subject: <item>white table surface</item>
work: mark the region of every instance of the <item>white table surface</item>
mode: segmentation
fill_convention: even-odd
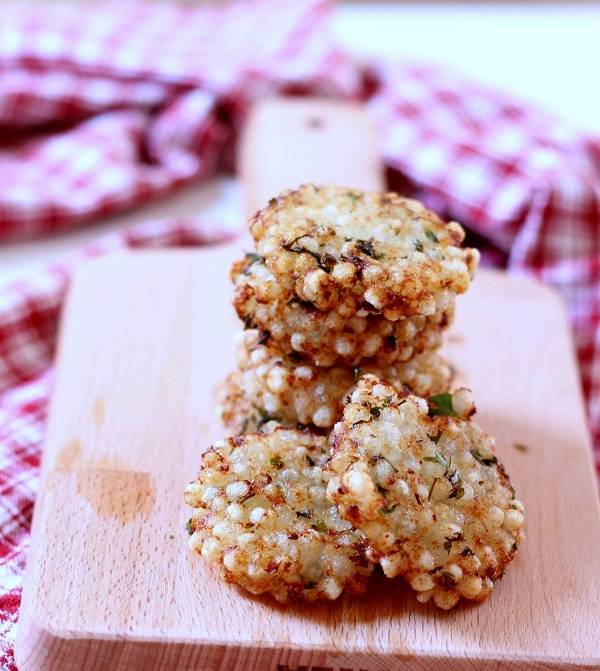
[[[442,61],[478,78],[558,112],[582,127],[600,132],[600,2],[516,2],[494,3],[472,2],[389,2],[385,3],[351,3],[338,8],[336,27],[340,42],[359,56],[384,55]],[[222,178],[206,184],[187,187],[173,196],[126,214],[110,217],[91,226],[84,226],[74,231],[41,240],[0,245],[0,283],[13,279],[33,268],[108,232],[153,218],[174,215],[198,215],[220,217],[232,223],[241,216],[239,188],[235,180]]]

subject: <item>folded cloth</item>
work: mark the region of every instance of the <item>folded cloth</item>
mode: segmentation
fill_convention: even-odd
[[[237,5],[203,8],[140,2],[53,6],[19,5],[0,8],[0,239],[39,235],[76,225],[161,194],[185,182],[207,176],[231,156],[240,120],[252,99],[270,92],[315,93],[347,97],[362,96],[381,133],[383,153],[393,186],[420,198],[447,218],[458,219],[487,251],[486,257],[497,265],[541,278],[563,292],[573,327],[597,461],[600,467],[600,141],[541,111],[459,77],[437,66],[420,64],[372,65],[366,70],[358,68],[336,48],[327,30],[329,3],[315,0],[283,3],[278,0],[249,0]],[[125,247],[201,245],[222,237],[227,231],[195,220],[156,222],[108,237],[57,265],[0,290],[0,668],[15,669],[12,649],[37,478],[59,313],[72,269],[90,256]]]

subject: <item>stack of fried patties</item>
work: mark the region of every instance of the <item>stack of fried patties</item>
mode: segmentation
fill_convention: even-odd
[[[392,384],[399,392],[430,396],[447,390],[451,380],[451,368],[437,353],[444,331],[452,320],[456,295],[467,291],[479,258],[477,250],[460,247],[465,234],[459,223],[445,223],[418,202],[390,193],[367,193],[342,188],[307,185],[274,199],[250,220],[250,229],[257,249],[235,264],[231,273],[235,288],[234,306],[246,326],[238,347],[238,370],[229,377],[222,406],[222,419],[232,434],[265,429],[272,421],[288,426],[331,427],[341,417],[344,396],[363,372],[372,372]]]
[[[228,378],[222,416],[232,437],[216,442],[203,456],[199,475],[186,487],[185,500],[193,509],[188,525],[190,548],[218,567],[226,579],[255,594],[269,593],[279,601],[335,599],[345,592],[360,594],[368,589],[369,577],[378,566],[388,578],[402,577],[421,601],[449,610],[462,598],[481,602],[491,594],[522,540],[523,508],[496,453],[494,440],[470,420],[475,410],[469,389],[448,390],[451,372],[436,352],[452,316],[456,294],[466,291],[477,265],[478,252],[460,247],[464,233],[457,223],[446,224],[419,203],[394,195],[308,185],[274,199],[249,222],[257,249],[234,265],[235,307],[246,327],[240,342],[239,369]]]

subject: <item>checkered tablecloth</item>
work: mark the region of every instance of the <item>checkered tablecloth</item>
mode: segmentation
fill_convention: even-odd
[[[596,454],[600,452],[600,142],[552,116],[433,65],[401,63],[358,66],[337,49],[329,32],[330,3],[321,1],[250,0],[231,6],[201,7],[131,2],[54,6],[22,3],[0,6],[0,240],[47,235],[149,200],[231,164],[238,128],[251,101],[272,91],[363,98],[381,133],[383,155],[393,187],[420,198],[443,215],[463,222],[489,262],[537,277],[559,289],[565,298],[573,330]],[[90,256],[124,247],[202,245],[228,234],[224,227],[194,220],[154,222],[104,239],[56,265],[0,289],[0,666],[14,670],[13,643],[37,477],[59,313],[73,268]]]

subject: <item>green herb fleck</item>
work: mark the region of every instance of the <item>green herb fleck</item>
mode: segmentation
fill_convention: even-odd
[[[492,457],[485,457],[481,454],[477,448],[473,448],[470,452],[473,457],[480,463],[487,466],[490,466],[498,463],[497,457],[493,455]]]
[[[315,465],[315,461],[307,454],[306,456],[306,460],[309,466],[311,466],[311,467]]]
[[[192,524],[192,518],[189,518],[186,524],[186,530],[189,535],[192,535],[194,532]]]
[[[255,253],[246,253],[245,257],[247,262],[244,274],[247,274],[248,269],[255,263],[264,264],[265,258]]]
[[[394,505],[383,507],[379,510],[380,514],[389,514],[393,512],[396,508],[398,504],[394,504]]]
[[[414,244],[415,250],[419,252],[423,252],[423,245],[421,241],[420,240],[416,240]]]
[[[296,511],[296,516],[304,518],[309,519],[312,517],[312,511],[308,509],[304,511]]]
[[[449,586],[453,586],[456,585],[456,580],[454,576],[450,573],[442,570],[440,574],[445,582],[449,583]]]
[[[354,382],[357,382],[360,377],[362,373],[362,368],[358,367],[355,367],[354,370]]]
[[[436,234],[430,229],[425,229],[425,234],[428,239],[435,243],[436,243],[440,242]]]
[[[439,464],[446,469],[448,469],[451,463],[445,459],[444,455],[440,452],[436,452],[435,457],[428,456],[423,458],[423,461],[425,461]]]
[[[370,407],[370,413],[372,417],[376,417],[375,418],[380,416],[380,410],[382,410],[378,407]]]
[[[282,468],[284,464],[280,456],[276,455],[270,458],[270,464],[274,467],[278,468],[278,469]]]
[[[440,416],[456,416],[456,413],[453,408],[452,401],[452,395],[449,393],[443,393],[432,396],[428,399],[429,405],[429,417]]]
[[[311,525],[313,529],[321,533],[326,533],[328,532],[328,528],[326,524],[322,521],[318,520],[315,524]]]
[[[254,405],[255,410],[259,417],[258,421],[256,423],[256,428],[259,429],[266,423],[270,421],[279,421],[279,418],[271,415],[263,408]]]
[[[444,549],[449,553],[452,547],[452,543],[464,540],[464,536],[462,532],[457,532],[451,536],[445,537],[445,541],[443,545]]]

